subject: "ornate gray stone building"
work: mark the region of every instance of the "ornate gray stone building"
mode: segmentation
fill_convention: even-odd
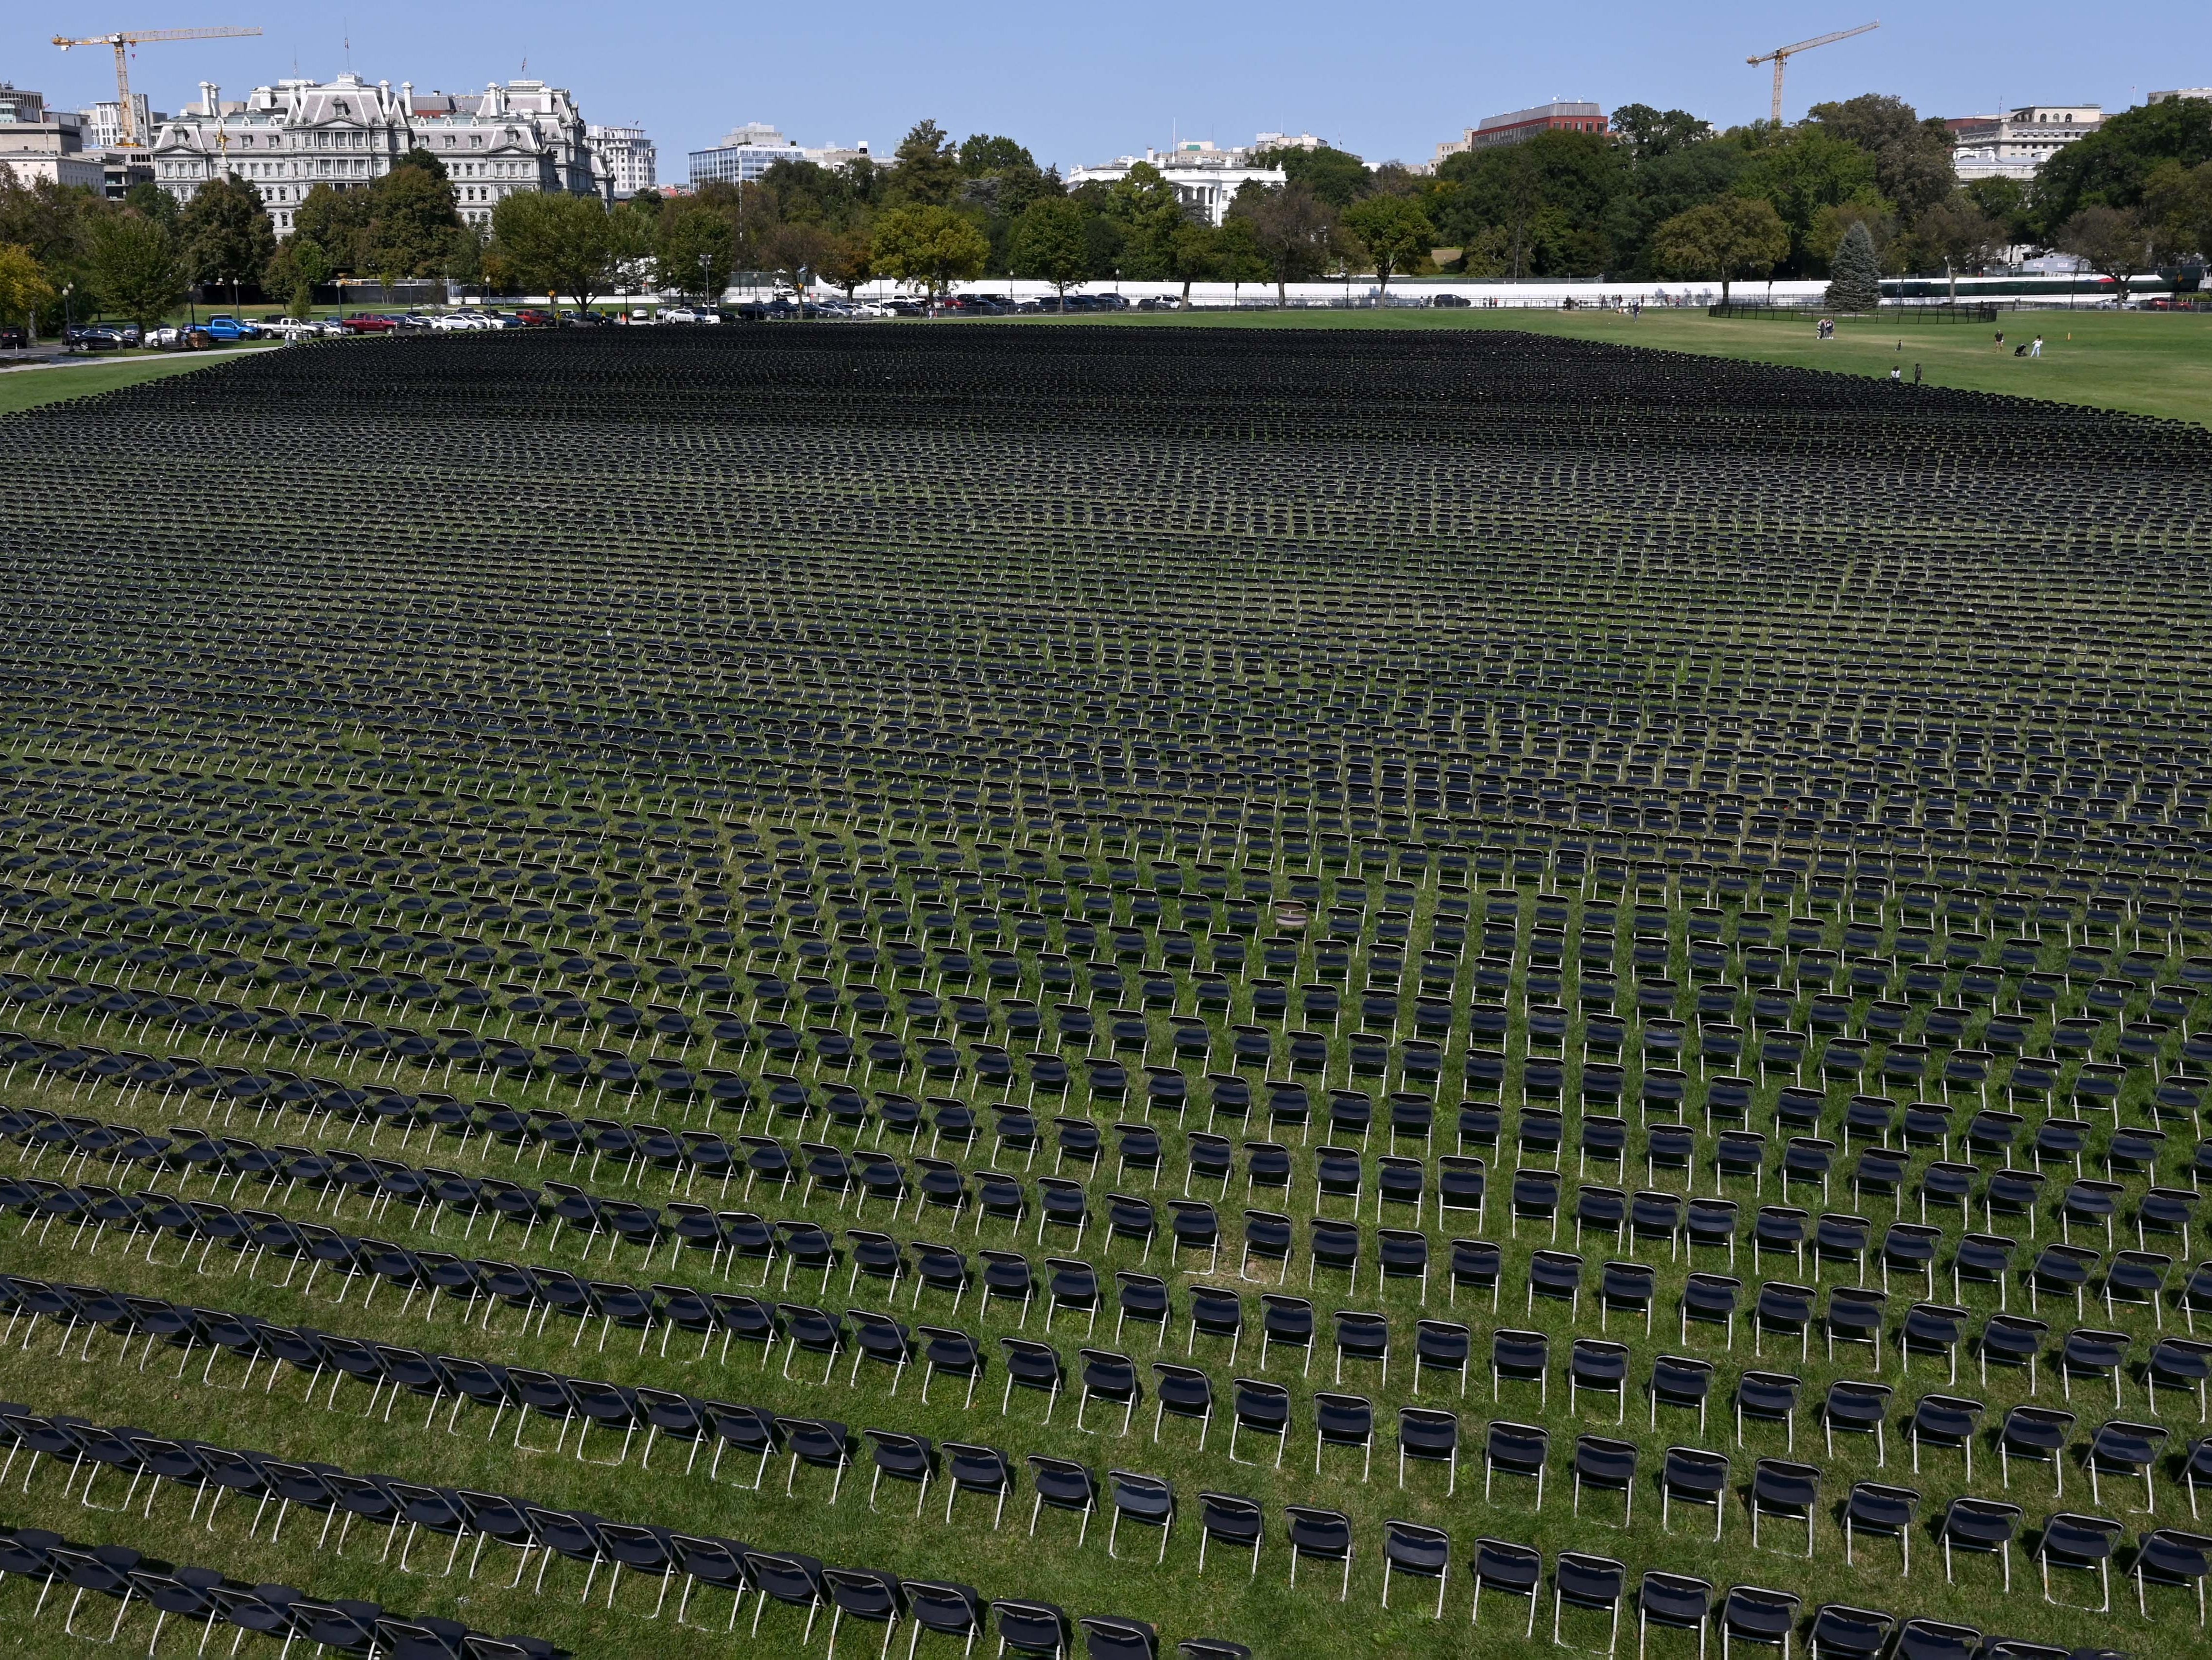
[[[447,168],[464,222],[487,224],[497,201],[517,192],[562,192],[611,199],[611,179],[587,138],[586,128],[571,94],[531,79],[490,84],[482,94],[416,93],[408,82],[395,92],[387,81],[371,83],[349,72],[327,82],[294,78],[257,88],[245,101],[224,102],[214,83],[202,82],[200,100],[163,123],[153,149],[155,181],[183,204],[206,181],[234,172],[258,188],[280,236],[289,233],[296,208],[315,185],[363,189],[418,145],[438,157]]]

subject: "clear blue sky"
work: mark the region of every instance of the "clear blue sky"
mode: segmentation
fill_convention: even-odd
[[[1766,113],[1770,70],[1745,64],[1747,54],[1881,16],[1880,31],[1806,54],[1791,64],[1785,112],[1796,119],[1809,102],[1872,90],[1899,94],[1925,114],[1963,114],[2027,101],[2096,100],[2121,108],[2156,88],[2212,84],[2212,33],[2200,8],[2133,12],[2124,22],[2059,0],[2019,0],[2002,7],[1949,0],[1884,8],[1879,0],[1653,5],[1326,4],[1002,6],[985,23],[933,6],[723,4],[684,0],[624,7],[561,0],[483,8],[395,0],[276,7],[259,0],[26,0],[0,28],[0,76],[72,106],[112,93],[112,56],[102,49],[57,52],[47,37],[132,26],[262,25],[260,40],[149,45],[136,55],[132,84],[166,110],[192,99],[200,78],[216,80],[228,97],[295,71],[325,77],[350,64],[366,77],[456,91],[528,71],[574,91],[589,120],[643,120],[659,145],[663,179],[684,177],[684,155],[748,119],[776,123],[798,143],[866,141],[884,154],[918,118],[933,117],[955,135],[1003,131],[1062,167],[1186,136],[1243,143],[1257,130],[1310,131],[1370,158],[1418,160],[1482,116],[1561,96],[1686,107],[1722,126]]]

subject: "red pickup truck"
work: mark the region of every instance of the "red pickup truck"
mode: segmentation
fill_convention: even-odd
[[[387,332],[398,328],[397,319],[388,315],[372,313],[355,313],[343,318],[342,326],[349,331],[357,333]]]

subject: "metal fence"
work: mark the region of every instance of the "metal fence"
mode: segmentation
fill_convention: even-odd
[[[1997,302],[1984,301],[1939,305],[1885,305],[1876,313],[1850,313],[1821,307],[1775,306],[1740,302],[1717,304],[1707,308],[1710,317],[1743,318],[1802,322],[1826,317],[1866,319],[1878,318],[1881,321],[1952,323],[1995,321],[2001,309],[2015,310],[2024,308],[2021,302]]]

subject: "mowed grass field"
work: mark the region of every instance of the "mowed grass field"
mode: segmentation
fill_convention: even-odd
[[[33,368],[0,373],[0,415],[104,392],[210,367],[231,360],[227,356],[188,355],[48,368]]]
[[[1841,320],[1833,340],[1817,341],[1811,322],[1711,318],[1703,309],[1647,310],[1637,319],[1610,311],[1473,310],[1196,312],[1067,319],[1131,326],[1505,329],[1881,377],[1899,366],[1907,382],[1919,365],[1925,384],[2052,400],[2212,425],[2212,317],[2191,313],[2026,312],[2001,313],[1996,324]],[[2041,359],[2014,357],[2014,346],[2041,332],[2045,343]]]

